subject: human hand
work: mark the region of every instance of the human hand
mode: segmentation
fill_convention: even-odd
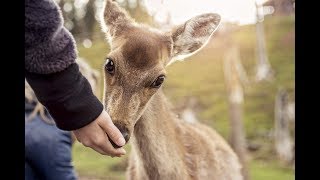
[[[125,140],[122,135],[118,128],[114,125],[110,117],[104,109],[101,114],[100,114],[98,118],[89,124],[79,129],[73,131],[74,135],[75,135],[77,140],[85,146],[93,149],[103,155],[108,155],[113,157],[115,156],[120,157],[125,154],[126,154],[126,152],[121,146],[125,145]],[[108,135],[111,139],[111,140],[121,147],[116,149],[113,147],[108,137]]]

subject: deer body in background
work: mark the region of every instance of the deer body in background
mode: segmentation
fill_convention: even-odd
[[[161,86],[165,79],[166,75],[165,67],[177,60],[180,60],[197,52],[206,44],[220,23],[220,16],[216,14],[205,14],[197,16],[168,32],[163,32],[135,22],[127,13],[114,2],[107,0],[103,11],[101,24],[106,33],[111,49],[104,66],[105,75],[104,105],[111,118],[128,142],[131,136],[132,149],[127,170],[127,179],[146,179],[155,180],[159,179],[168,180],[208,179],[217,180],[241,180],[241,166],[236,155],[225,140],[212,129],[197,122],[191,123],[178,119],[170,110],[170,105],[163,94]]]

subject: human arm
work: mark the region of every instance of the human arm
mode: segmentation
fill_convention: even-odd
[[[76,138],[86,146],[88,146],[101,153],[114,156],[124,154],[124,148],[114,149],[108,139],[106,132],[113,141],[120,146],[124,145],[124,140],[119,130],[113,124],[109,116],[103,109],[103,105],[93,93],[90,85],[87,79],[80,73],[78,64],[75,61],[77,55],[75,43],[71,34],[63,25],[63,19],[59,8],[53,0],[26,0],[25,5],[25,75],[26,79],[34,91],[38,99],[47,109],[55,121],[58,128],[65,130],[74,131]]]

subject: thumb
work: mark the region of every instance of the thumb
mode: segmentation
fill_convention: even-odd
[[[108,113],[104,110],[103,110],[98,121],[99,126],[105,131],[110,139],[119,146],[124,146],[126,142],[120,131],[113,123]]]

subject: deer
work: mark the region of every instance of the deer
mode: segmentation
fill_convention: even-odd
[[[241,165],[236,154],[224,139],[214,129],[198,122],[189,123],[180,119],[171,111],[172,105],[163,93],[162,85],[166,78],[166,67],[175,62],[186,58],[196,53],[206,45],[220,23],[221,19],[220,14],[212,13],[201,14],[190,19],[183,24],[175,27],[168,31],[163,31],[142,23],[138,23],[121,7],[115,1],[105,0],[103,5],[100,22],[101,27],[110,46],[110,51],[107,55],[103,66],[104,76],[104,85],[103,100],[104,108],[109,114],[113,122],[120,131],[128,144],[130,139],[131,148],[126,175],[127,179],[134,180],[144,179],[149,180],[201,180],[205,179],[220,180],[242,180]]]

